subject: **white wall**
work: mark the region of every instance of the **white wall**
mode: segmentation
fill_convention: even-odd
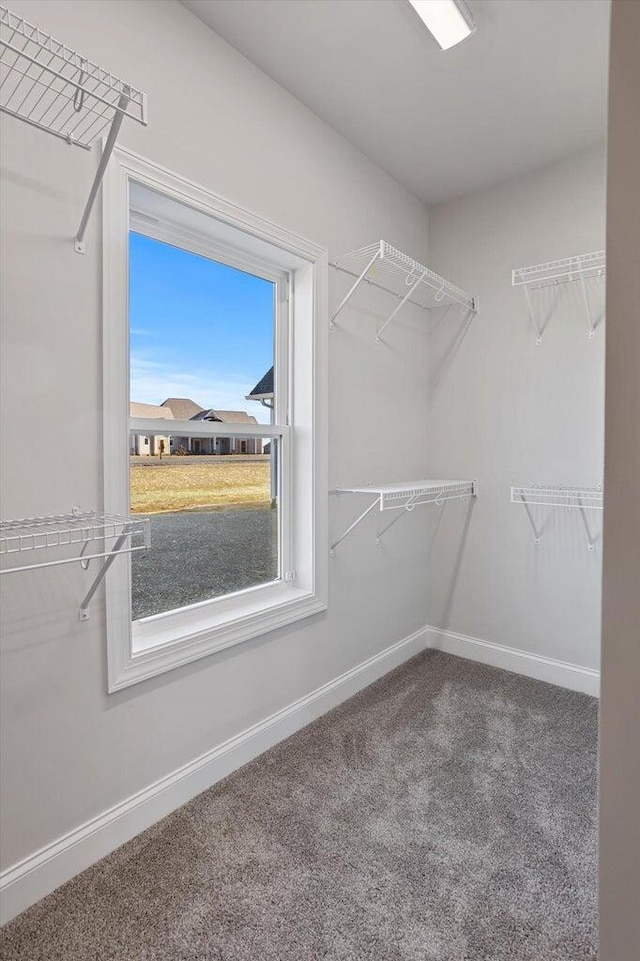
[[[429,620],[433,626],[594,670],[599,661],[601,542],[589,553],[579,514],[562,510],[536,514],[549,519],[537,548],[524,508],[510,503],[510,486],[541,482],[587,486],[603,483],[604,324],[590,341],[578,283],[535,296],[549,322],[541,346],[537,346],[522,290],[511,286],[511,269],[604,248],[604,153],[599,149],[470,197],[438,206],[431,211],[431,252],[433,267],[480,297],[480,313],[467,329],[453,310],[432,332],[430,350],[429,462],[435,475],[479,477],[481,493],[466,527],[467,509],[446,509],[432,535],[429,576]],[[604,280],[595,280],[588,285],[594,307],[603,312]],[[601,533],[602,513],[589,512],[593,529]]]
[[[106,695],[104,609],[100,594],[88,623],[78,624],[76,610],[89,576],[72,566],[2,578],[2,866],[10,866],[235,734],[419,628],[425,621],[426,514],[395,526],[383,551],[375,550],[373,518],[346,542],[331,565],[330,612],[305,624],[222,653],[115,695]],[[383,237],[420,259],[429,257],[426,208],[172,0],[13,0],[12,9],[149,94],[149,128],[124,122],[121,143],[236,202],[327,246],[332,256]],[[3,229],[2,516],[17,517],[68,510],[74,503],[89,508],[101,504],[101,345],[99,215],[91,218],[85,258],[74,253],[72,241],[90,185],[96,158],[5,117],[2,126]],[[424,324],[407,313],[389,332],[389,348],[374,347],[374,317],[360,309],[348,311],[330,343],[330,480],[335,485],[388,478],[389,451],[393,476],[416,477],[426,470],[426,336]],[[334,534],[358,509],[345,499],[332,502]],[[331,298],[335,304],[347,281],[333,276]],[[397,436],[399,422],[407,429],[407,443]]]
[[[602,689],[600,747],[600,951],[601,961],[637,961],[640,942],[640,913],[638,909],[640,884],[640,657],[640,501],[636,490],[640,473],[640,193],[637,182],[640,165],[640,60],[637,53],[640,34],[640,4],[615,0],[612,9],[607,215],[608,288],[607,293],[608,331],[606,384],[605,523],[602,641]]]

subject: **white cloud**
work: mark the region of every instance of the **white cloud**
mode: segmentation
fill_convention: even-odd
[[[202,407],[224,410],[244,410],[255,417],[260,423],[269,423],[269,411],[257,402],[248,401],[244,398],[254,385],[243,382],[220,379],[200,370],[181,371],[161,362],[153,361],[139,355],[132,354],[130,375],[131,383],[131,400],[139,403],[160,404],[169,397],[185,397],[191,399]]]

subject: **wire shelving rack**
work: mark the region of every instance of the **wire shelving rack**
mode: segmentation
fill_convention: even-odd
[[[383,332],[407,302],[425,309],[432,309],[445,305],[458,304],[463,312],[473,316],[478,310],[477,299],[441,276],[383,240],[353,251],[332,262],[330,266],[353,277],[355,281],[332,315],[329,328],[334,329],[336,319],[358,288],[364,282],[395,295],[398,301],[391,313],[377,331],[376,343],[380,343]]]
[[[79,54],[11,11],[5,5],[0,5],[0,111],[67,142],[87,150],[106,132],[106,139],[99,164],[75,241],[76,252],[85,253],[84,234],[107,164],[125,116],[146,126],[147,120],[146,95]]]
[[[449,500],[476,497],[478,493],[478,480],[420,480],[386,485],[368,485],[360,487],[336,488],[331,491],[332,494],[342,494],[373,495],[374,499],[356,519],[331,546],[330,555],[335,557],[335,549],[361,522],[365,517],[377,507],[382,511],[400,509],[403,513],[399,514],[377,533],[376,541],[379,545],[383,536],[400,518],[406,512],[411,512],[416,506],[432,503],[440,506]]]
[[[541,539],[541,531],[536,523],[531,507],[536,506],[555,508],[575,509],[580,513],[586,532],[588,550],[593,552],[596,540],[591,531],[587,517],[586,510],[602,510],[604,494],[601,486],[587,487],[536,484],[528,486],[511,487],[511,502],[524,506],[534,534],[534,545],[539,546]]]
[[[590,302],[586,283],[588,279],[606,277],[606,256],[604,250],[598,251],[527,267],[517,268],[512,271],[512,287],[522,286],[524,293],[531,321],[536,333],[536,341],[539,346],[542,342],[543,330],[537,317],[530,291],[575,282],[579,283],[586,315],[589,338],[594,339],[596,324]]]
[[[0,567],[0,575],[79,562],[85,570],[93,560],[103,560],[91,586],[80,605],[79,620],[89,619],[89,605],[99,585],[118,555],[150,548],[150,522],[148,518],[136,518],[93,511],[82,511],[76,508],[71,513],[28,518],[0,522],[0,557],[24,555],[24,563]],[[42,561],[41,551],[57,550],[62,553]],[[65,556],[68,552],[64,548],[80,548],[74,556]],[[90,550],[97,545],[98,551]]]

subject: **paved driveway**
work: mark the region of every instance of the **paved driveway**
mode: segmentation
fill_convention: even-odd
[[[273,580],[278,573],[277,509],[248,507],[237,509],[223,509],[212,511],[194,511],[151,515],[151,549],[147,552],[141,551],[132,553],[132,603],[134,619],[165,611]]]

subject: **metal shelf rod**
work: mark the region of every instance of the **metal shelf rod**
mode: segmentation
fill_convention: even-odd
[[[335,319],[344,307],[360,284],[365,279],[368,272],[378,258],[382,256],[381,250],[378,250],[371,259],[357,278],[355,282],[344,297],[332,315],[330,321],[330,329],[335,329]]]
[[[585,309],[588,328],[588,335],[591,340],[595,337],[595,326],[592,315],[584,273],[580,272],[579,279]]]
[[[89,561],[111,556],[112,550],[94,554],[53,560],[49,561],[10,567],[0,569],[0,575],[8,574],[63,565],[66,564],[79,563],[88,566]],[[140,545],[118,551],[121,553],[130,553],[140,550],[147,549],[147,545]]]
[[[130,532],[124,532],[116,541],[113,547],[107,556],[107,558],[101,566],[92,584],[80,605],[78,618],[81,622],[89,619],[89,612],[88,607],[99,586],[116,557],[122,552],[122,547],[126,540],[130,536]]]
[[[590,552],[594,552],[596,538],[592,535],[586,514],[585,507],[581,498],[578,499],[579,509],[587,537],[587,547]]]
[[[331,546],[330,551],[330,556],[335,557],[335,549],[361,522],[372,510],[380,504],[381,499],[379,495],[374,502],[368,506],[346,530]]]
[[[536,317],[532,301],[529,287],[524,286],[523,289],[531,321],[536,333],[536,343],[538,346],[542,344],[542,330],[539,325]]]
[[[37,129],[41,130],[55,137],[68,143],[70,142],[68,135],[50,128],[30,118],[25,117],[16,111],[6,107],[2,107],[2,112],[6,114],[22,121]],[[87,151],[91,151],[92,147],[74,140],[72,142],[75,146],[78,146]]]
[[[376,343],[380,345],[382,334],[386,328],[392,321],[410,297],[419,286],[425,276],[426,271],[420,275],[409,289],[405,295],[396,306],[388,318],[377,331]]]
[[[403,517],[405,512],[412,512],[416,504],[416,497],[412,498],[404,507],[404,510],[397,514],[382,530],[377,533],[376,542],[378,546],[381,544],[382,538],[387,531]]]
[[[116,142],[125,115],[125,111],[130,99],[128,93],[122,93],[120,97],[102,153],[77,234],[75,238],[74,247],[76,253],[84,254],[86,250],[84,238],[88,222],[110,158]]]
[[[357,273],[331,260],[328,265],[335,270],[355,278],[360,276]],[[362,281],[367,284],[378,289],[386,292],[387,293],[394,293],[387,288],[370,277],[363,277]],[[397,294],[394,296],[402,296]]]
[[[539,547],[541,540],[541,532],[537,529],[529,503],[526,500],[525,495],[521,493],[520,495],[521,501],[524,506],[531,526],[534,534],[534,544]]]

